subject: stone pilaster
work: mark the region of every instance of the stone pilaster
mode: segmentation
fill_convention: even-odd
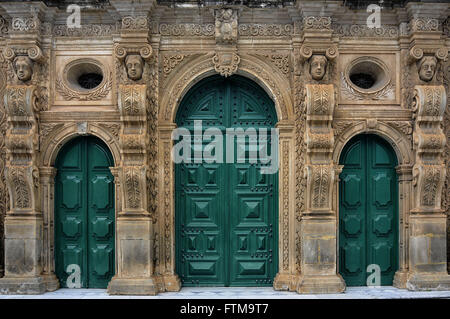
[[[416,154],[416,160],[413,169],[413,208],[410,213],[409,220],[410,227],[409,250],[409,275],[405,286],[411,290],[443,290],[450,289],[450,277],[447,272],[446,239],[446,215],[441,206],[441,199],[442,189],[446,175],[446,170],[442,157],[446,139],[441,127],[447,99],[445,90],[442,85],[415,85],[414,110],[415,114],[414,143]]]
[[[296,291],[302,293],[333,293],[345,291],[345,284],[342,278],[337,272],[337,228],[336,213],[332,208],[333,199],[332,195],[337,183],[340,168],[334,165],[331,157],[334,144],[334,134],[331,126],[335,104],[335,97],[334,86],[329,84],[311,84],[306,86],[306,130],[305,135],[307,154],[304,176],[307,182],[305,201],[305,209],[301,217],[301,267],[302,275]]]
[[[59,288],[59,281],[55,274],[54,245],[55,241],[54,234],[54,186],[56,173],[56,169],[52,167],[40,167],[39,170],[42,195],[43,231],[43,251],[42,261],[44,282],[46,283],[46,291],[53,291]]]
[[[172,132],[177,126],[172,123],[159,123],[158,127],[159,151],[159,160],[158,165],[160,168],[158,178],[158,183],[160,191],[158,195],[158,202],[162,204],[158,208],[159,213],[158,224],[158,242],[161,243],[156,246],[157,254],[156,258],[157,270],[160,275],[160,291],[179,291],[181,288],[181,282],[175,271],[175,210],[174,203],[175,199],[174,186],[174,165],[171,152],[173,144],[171,137]]]

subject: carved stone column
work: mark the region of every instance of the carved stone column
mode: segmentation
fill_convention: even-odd
[[[43,225],[43,253],[42,260],[44,281],[46,281],[47,291],[53,291],[59,288],[59,281],[55,274],[54,251],[54,245],[55,241],[54,234],[54,188],[55,178],[57,170],[53,167],[41,167],[39,168],[42,197]]]
[[[175,201],[174,190],[174,165],[171,153],[173,142],[171,138],[171,133],[177,126],[173,123],[161,123],[158,125],[159,149],[159,174],[158,178],[160,191],[158,195],[159,208],[158,229],[158,241],[159,243],[156,247],[156,270],[160,275],[160,286],[161,291],[179,291],[181,288],[181,282],[178,276],[175,272],[175,209],[174,205]]]
[[[147,156],[148,137],[147,132],[147,86],[139,84],[119,85],[119,109],[121,114],[122,128],[120,136],[120,143],[122,155],[122,164],[113,170],[117,178],[119,187],[115,187],[121,197],[119,211],[117,218],[116,257],[117,255],[116,273],[108,286],[108,293],[113,294],[148,294],[153,295],[157,293],[157,289],[153,276],[153,245],[152,236],[153,218],[147,210],[147,177],[148,173]]]
[[[35,107],[35,87],[24,85],[11,85],[6,87],[4,99],[9,127],[6,134],[7,159],[6,168],[6,183],[9,191],[10,201],[10,208],[5,219],[5,276],[0,281],[0,292],[8,294],[21,293],[39,294],[45,292],[46,288],[42,276],[41,252],[42,248],[43,219],[40,211],[39,188],[39,171],[35,165],[36,137],[36,131],[37,123],[34,111]]]
[[[409,217],[412,190],[412,165],[399,165],[396,169],[399,186],[399,198],[400,198],[398,211],[399,211],[399,248],[400,253],[399,260],[399,268],[394,277],[393,285],[398,288],[406,289],[406,284],[409,268]]]
[[[446,140],[441,127],[447,99],[445,89],[442,85],[436,85],[420,86],[415,86],[414,107],[415,116],[414,143],[416,154],[416,160],[413,170],[413,206],[409,218],[410,229],[409,250],[409,274],[406,287],[411,290],[445,290],[450,289],[450,277],[447,272],[446,255],[446,215],[441,206],[441,197],[443,184],[446,176],[446,169],[442,158]]]
[[[279,252],[279,271],[274,280],[274,289],[279,290],[288,290],[295,291],[299,279],[298,250],[298,236],[300,232],[299,225],[295,213],[295,180],[294,176],[295,139],[294,135],[295,131],[295,124],[287,121],[277,122],[276,126],[279,131],[279,194],[279,240],[278,250]]]
[[[334,165],[331,157],[334,144],[334,134],[331,126],[335,104],[335,97],[334,86],[329,84],[308,84],[306,88],[306,104],[307,112],[305,137],[307,150],[304,177],[307,183],[305,203],[305,210],[301,215],[301,267],[302,275],[296,291],[302,293],[333,293],[345,291],[345,284],[342,278],[337,272],[337,228],[336,213],[333,209],[333,189],[335,189],[340,168]]]

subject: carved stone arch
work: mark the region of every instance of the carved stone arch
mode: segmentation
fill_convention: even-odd
[[[294,155],[295,151],[294,122],[294,115],[290,80],[277,67],[262,59],[251,55],[240,54],[240,61],[236,74],[249,78],[265,90],[274,103],[278,120],[276,126],[279,130],[279,151],[280,156],[279,171],[279,218],[280,224],[278,232],[279,271],[274,281],[274,288],[280,290],[294,290],[299,279],[299,274],[294,261],[296,257],[296,244],[295,235],[298,225],[295,218]],[[158,144],[160,157],[159,188],[159,200],[162,204],[159,209],[158,223],[156,227],[158,235],[156,239],[158,242],[155,272],[160,274],[161,291],[178,291],[181,287],[181,283],[175,271],[175,231],[174,227],[175,211],[174,165],[171,159],[171,148],[173,144],[171,133],[176,126],[175,120],[179,105],[187,92],[197,83],[204,78],[217,74],[213,62],[214,51],[210,53],[193,57],[173,70],[165,80],[165,86],[160,98],[159,127],[159,140]]]
[[[293,104],[291,98],[289,81],[276,67],[272,66],[263,60],[256,57],[244,54],[240,56],[241,60],[236,74],[249,78],[262,87],[272,99],[275,105],[278,121],[285,121],[293,119]],[[185,94],[199,81],[209,76],[216,74],[212,61],[213,53],[209,53],[195,58],[170,74],[165,83],[168,84],[165,90],[166,94],[163,94],[160,103],[162,108],[159,114],[161,122],[168,122],[173,123],[180,103]]]
[[[412,152],[412,146],[407,138],[401,133],[392,127],[382,122],[378,122],[373,126],[369,126],[366,121],[360,121],[349,127],[336,139],[333,155],[333,162],[338,166],[340,156],[343,149],[350,139],[359,134],[374,134],[379,136],[386,140],[391,145],[395,152],[398,160],[398,165],[413,165],[414,160],[414,156]]]
[[[47,167],[54,166],[59,150],[70,140],[79,136],[91,135],[99,138],[106,144],[112,154],[115,166],[119,165],[121,160],[119,144],[117,139],[106,129],[96,124],[89,123],[85,130],[80,131],[79,124],[71,124],[63,127],[56,131],[50,136],[46,140],[42,147],[43,151],[42,156],[42,166]]]

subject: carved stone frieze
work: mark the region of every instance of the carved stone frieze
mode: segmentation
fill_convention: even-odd
[[[5,35],[8,33],[9,29],[8,23],[1,15],[0,18],[0,36]]]
[[[400,34],[398,26],[392,25],[382,25],[378,28],[370,28],[363,24],[357,24],[349,25],[341,24],[337,24],[333,26],[334,33],[340,37],[351,38],[397,38]]]
[[[159,24],[159,31],[162,36],[174,36],[178,37],[183,36],[200,36],[209,37],[215,35],[215,24]]]
[[[121,27],[122,31],[124,30],[133,32],[137,30],[144,30],[148,29],[149,25],[149,22],[147,16],[126,16],[122,18],[122,22]]]
[[[52,28],[50,25],[48,32],[43,33],[47,35],[52,35],[56,37],[83,37],[81,38],[90,37],[98,37],[111,36],[119,32],[119,28],[117,24],[82,24],[80,28],[70,28],[66,24],[62,25],[56,25]]]
[[[309,16],[303,19],[304,24],[303,25],[305,30],[331,30],[331,17],[322,17],[318,16],[318,17],[313,16]]]
[[[291,24],[239,24],[238,32],[239,36],[263,37],[274,36],[291,36],[294,32],[294,26]]]
[[[413,32],[422,31],[438,31],[439,27],[439,22],[437,19],[433,18],[427,18],[423,17],[425,18],[415,18],[410,21],[408,27],[409,30]]]
[[[39,31],[40,27],[40,21],[38,17],[36,16],[33,16],[29,17],[13,17],[12,21],[11,22],[12,31],[17,32],[17,31],[22,32],[34,32]]]

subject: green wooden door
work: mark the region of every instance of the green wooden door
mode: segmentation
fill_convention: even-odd
[[[113,177],[108,167],[114,166],[112,157],[106,145],[100,140],[94,137],[80,137],[69,142],[61,149],[56,162],[57,173],[55,184],[55,262],[56,274],[60,280],[61,287],[67,287],[67,277],[73,273],[73,269],[67,269],[69,265],[79,265],[81,272],[81,288],[106,288],[109,281],[114,274],[114,192]]]
[[[381,285],[392,285],[394,274],[398,267],[398,192],[397,175],[395,169],[397,162],[396,156],[390,145],[384,140],[374,135],[358,135],[347,144],[342,153],[340,163],[345,166],[340,176],[339,221],[339,269],[348,286],[365,286],[367,278],[374,270],[367,271],[367,267],[372,264],[379,265],[381,273]]]
[[[253,145],[247,137],[245,145],[238,144],[235,138],[232,148],[236,159],[237,147],[243,148],[247,159],[244,163],[227,163],[226,159],[227,153],[225,133],[226,128],[265,128],[269,129],[276,124],[276,115],[273,103],[264,91],[250,80],[236,76],[228,78],[213,76],[198,83],[184,98],[177,114],[177,125],[188,129],[192,132],[193,140],[200,134],[194,135],[194,120],[202,120],[202,134],[209,128],[216,128],[223,133],[223,163],[207,163],[203,160],[199,163],[180,163],[175,166],[176,182],[176,270],[184,286],[271,286],[278,267],[277,246],[278,174],[261,174],[262,162],[252,163],[248,160]],[[210,141],[203,139],[203,151]],[[191,155],[194,159],[195,146],[193,141]],[[267,133],[270,144],[271,135]]]

